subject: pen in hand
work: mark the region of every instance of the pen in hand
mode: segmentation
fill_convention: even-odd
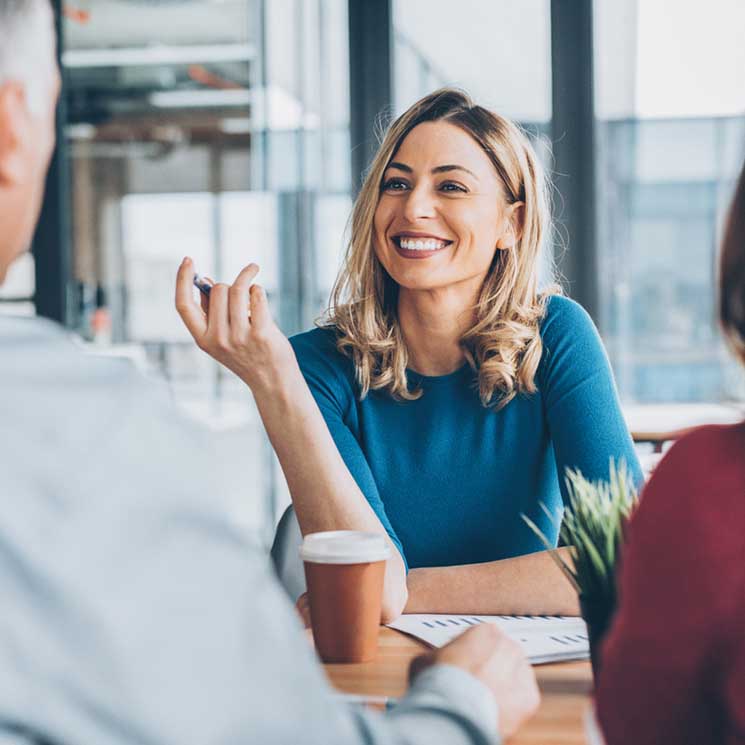
[[[209,298],[212,285],[210,283],[207,279],[195,273],[193,279],[193,283],[200,291],[206,298]]]
[[[209,302],[212,286],[213,286],[210,280],[196,273],[195,272],[193,279],[194,286],[198,288],[204,297],[206,302]],[[250,318],[251,314],[249,307],[247,314]]]

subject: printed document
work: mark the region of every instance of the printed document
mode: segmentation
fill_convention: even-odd
[[[485,623],[492,623],[498,626],[508,635],[520,643],[527,657],[532,664],[584,659],[589,658],[589,642],[586,625],[580,617],[556,616],[503,616],[427,614],[406,614],[387,626],[413,636],[434,647],[441,647],[471,627]]]

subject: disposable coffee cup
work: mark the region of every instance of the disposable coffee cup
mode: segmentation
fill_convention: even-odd
[[[306,535],[299,552],[304,563],[312,628],[316,648],[322,661],[328,663],[353,663],[371,661],[376,655],[386,561],[391,553],[382,534],[355,531],[329,531]]]

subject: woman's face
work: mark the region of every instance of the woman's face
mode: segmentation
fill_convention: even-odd
[[[400,287],[415,290],[432,290],[460,284],[481,286],[497,249],[514,245],[513,223],[517,205],[508,205],[495,169],[488,156],[471,136],[455,125],[441,121],[418,124],[404,139],[384,174],[374,220],[374,245],[377,257],[389,274]]]

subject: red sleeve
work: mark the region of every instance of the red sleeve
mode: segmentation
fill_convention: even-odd
[[[739,490],[743,485],[740,472],[732,473],[731,462],[710,431],[702,430],[677,443],[661,463],[642,495],[641,504],[631,524],[619,576],[619,609],[603,649],[596,699],[597,712],[608,745],[690,743],[722,742],[721,689],[722,661],[730,624],[743,589],[743,536],[745,532],[745,499],[732,494],[733,480]]]

